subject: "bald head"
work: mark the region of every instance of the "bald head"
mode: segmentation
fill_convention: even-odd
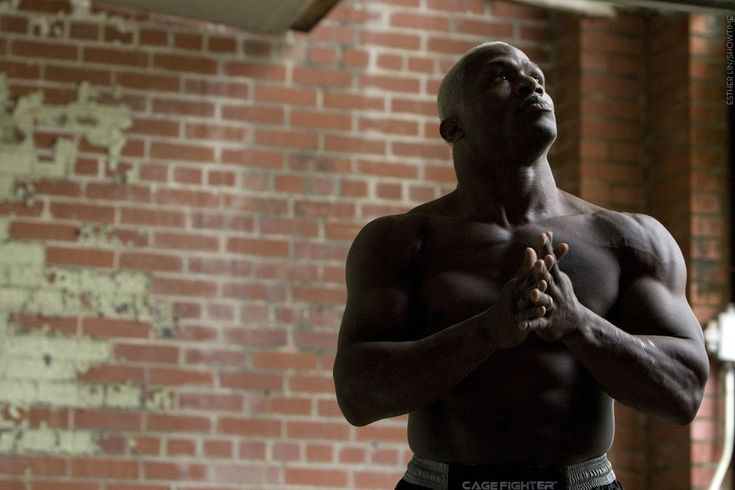
[[[437,97],[437,105],[439,120],[443,121],[448,118],[456,115],[457,111],[461,109],[465,101],[462,96],[465,85],[467,81],[467,67],[475,56],[481,52],[496,51],[500,54],[519,50],[513,46],[504,42],[496,41],[481,44],[470,49],[460,58],[446,74],[440,86]]]

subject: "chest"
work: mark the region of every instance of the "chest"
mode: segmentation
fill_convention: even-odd
[[[570,251],[561,264],[561,270],[570,277],[576,294],[581,303],[604,317],[611,309],[618,295],[620,268],[615,251],[595,229],[593,224],[580,219],[557,219],[552,222],[522,226],[511,230],[501,229],[492,225],[459,223],[438,223],[434,225],[422,251],[417,277],[421,302],[422,323],[428,334],[484,311],[496,301],[504,284],[515,275],[521,265],[525,247],[539,249],[541,233],[545,230],[553,231],[556,247],[563,242],[569,243]]]

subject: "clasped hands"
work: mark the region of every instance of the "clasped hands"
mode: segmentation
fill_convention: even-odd
[[[520,344],[530,332],[534,332],[541,338],[548,341],[559,341],[580,327],[579,315],[582,308],[574,292],[571,280],[559,267],[559,262],[569,253],[569,247],[565,242],[554,249],[552,231],[546,231],[540,235],[541,244],[538,250],[526,248],[522,265],[514,277],[504,286],[497,304],[501,317],[495,319],[500,321],[492,329],[492,334],[498,347],[510,347]]]

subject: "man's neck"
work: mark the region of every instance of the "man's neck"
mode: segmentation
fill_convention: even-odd
[[[456,195],[461,215],[466,218],[480,221],[491,222],[507,227],[529,223],[559,213],[559,193],[548,162],[545,156],[532,164],[516,167],[505,165],[484,165],[480,168],[502,169],[489,175],[479,176],[472,172],[458,172],[458,184]]]

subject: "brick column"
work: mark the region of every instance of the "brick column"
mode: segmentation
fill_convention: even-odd
[[[709,16],[665,15],[622,14],[613,20],[555,16],[556,100],[561,135],[554,155],[554,165],[560,186],[602,206],[623,211],[644,212],[657,218],[668,228],[680,246],[689,266],[689,298],[700,322],[705,322],[722,309],[729,295],[728,270],[727,144],[724,93],[724,20]],[[719,388],[715,371],[700,416],[691,427],[676,427],[656,417],[645,417],[621,405],[616,406],[617,430],[613,458],[619,475],[630,489],[660,488],[685,489],[706,485],[719,452]]]

